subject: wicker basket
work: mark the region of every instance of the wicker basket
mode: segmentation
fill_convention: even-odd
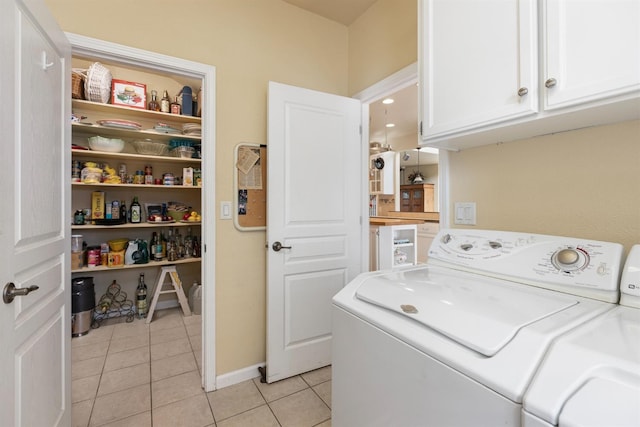
[[[108,103],[111,96],[111,83],[112,77],[111,73],[108,69],[98,62],[95,62],[88,68],[85,80],[85,93],[86,99],[93,102]]]
[[[73,69],[71,79],[71,91],[73,99],[84,99],[84,72],[87,70]]]

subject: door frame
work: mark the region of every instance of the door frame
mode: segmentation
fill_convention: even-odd
[[[363,146],[362,159],[364,170],[368,170],[369,152],[369,104],[379,100],[411,85],[419,83],[419,73],[418,61],[407,66],[352,96],[362,102],[363,132]],[[449,151],[444,149],[440,148],[438,166],[438,193],[439,223],[441,228],[449,228],[449,189],[450,185],[449,166]],[[363,203],[366,211],[364,217],[368,219],[368,183],[368,177],[363,174],[363,193],[367,198]],[[369,247],[369,233],[363,233],[363,248]],[[368,251],[363,257],[363,265],[368,265]],[[417,146],[428,146],[418,137]],[[421,117],[419,105],[417,105],[418,123]]]
[[[202,236],[203,250],[201,266],[201,274],[203,286],[202,333],[203,354],[202,361],[202,386],[206,392],[216,390],[215,312],[216,248],[215,170],[216,138],[215,118],[216,114],[216,70],[213,66],[173,57],[109,42],[71,33],[65,33],[72,46],[72,55],[91,58],[160,72],[180,75],[192,78],[202,79],[202,98],[197,101],[204,103],[202,108],[206,113],[202,118],[202,148],[203,152],[202,173],[204,185],[202,191],[202,206],[209,209],[203,209]]]

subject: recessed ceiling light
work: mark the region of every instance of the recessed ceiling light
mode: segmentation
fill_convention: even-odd
[[[394,103],[394,99],[390,98],[387,98],[383,100],[382,103],[386,105]]]
[[[390,128],[395,127],[395,124],[393,123],[389,123],[385,125],[387,126],[385,127]]]

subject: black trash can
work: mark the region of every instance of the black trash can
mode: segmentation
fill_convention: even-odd
[[[90,329],[92,320],[92,313],[95,306],[95,292],[94,288],[93,277],[80,277],[72,279],[72,337],[77,337],[82,336],[88,333]]]

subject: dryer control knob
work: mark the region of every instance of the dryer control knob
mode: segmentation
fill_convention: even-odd
[[[589,257],[581,251],[579,251],[573,248],[566,248],[556,251],[553,255],[551,259],[554,266],[559,270],[567,272],[580,270],[586,267],[589,262]]]
[[[559,263],[566,265],[570,265],[574,264],[578,261],[579,257],[578,253],[572,249],[563,249],[558,252],[556,257]]]

